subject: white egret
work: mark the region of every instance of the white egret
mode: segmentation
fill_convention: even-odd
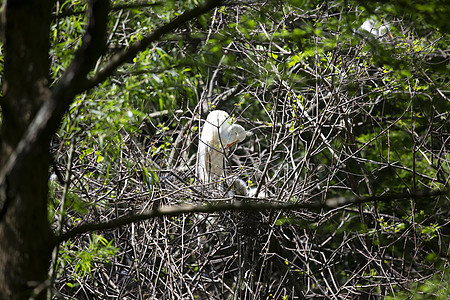
[[[210,112],[203,127],[198,147],[197,160],[197,174],[200,181],[204,183],[211,182],[224,176],[224,162],[226,150],[235,144],[244,141],[246,136],[246,132],[244,128],[237,124],[233,124],[227,112],[220,110],[215,110]]]

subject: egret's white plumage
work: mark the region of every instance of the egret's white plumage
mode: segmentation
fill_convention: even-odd
[[[199,143],[197,157],[197,174],[200,181],[204,183],[211,182],[216,178],[220,178],[224,176],[224,165],[225,151],[233,145],[243,141],[246,136],[246,131],[241,125],[233,124],[227,112],[220,110],[215,110],[210,112],[203,127]]]

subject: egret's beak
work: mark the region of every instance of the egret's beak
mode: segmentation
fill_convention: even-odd
[[[238,141],[236,141],[232,143],[227,145],[226,148],[227,149],[231,148],[232,146],[238,143]]]

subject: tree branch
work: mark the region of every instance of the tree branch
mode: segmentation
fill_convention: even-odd
[[[318,202],[310,203],[294,203],[290,202],[286,203],[262,202],[256,202],[253,198],[241,197],[235,196],[239,200],[232,203],[222,202],[216,202],[205,205],[192,205],[188,204],[184,205],[166,206],[156,208],[140,214],[132,214],[102,223],[88,224],[83,224],[70,230],[56,238],[56,243],[60,243],[68,240],[73,237],[84,233],[101,230],[113,229],[128,224],[158,217],[167,216],[175,216],[188,213],[207,213],[229,211],[252,211],[275,210],[290,210],[309,209],[309,210],[345,208],[352,205],[370,202],[387,202],[403,200],[428,198],[443,195],[448,195],[447,190],[429,192],[423,191],[412,194],[408,193],[395,194],[363,198],[344,198],[346,197],[331,198],[322,203]]]
[[[152,43],[158,40],[163,35],[172,31],[188,21],[193,19],[222,4],[222,0],[208,0],[195,8],[182,14],[174,19],[170,22],[156,29],[154,32],[133,44],[125,50],[113,56],[107,65],[102,68],[89,82],[87,86],[85,86],[85,90],[87,90],[102,82],[112,75],[113,73],[119,66],[135,57],[137,53],[147,48]]]
[[[22,165],[27,162],[28,155],[40,144],[48,146],[48,141],[57,129],[62,118],[75,97],[81,90],[80,88],[86,80],[86,76],[106,49],[106,33],[108,16],[109,0],[90,0],[88,7],[88,23],[82,45],[78,50],[74,59],[51,93],[49,93],[48,98],[38,112],[12,154],[0,172],[0,218],[5,214],[8,206],[8,188],[6,185],[7,180],[19,176],[22,169]]]

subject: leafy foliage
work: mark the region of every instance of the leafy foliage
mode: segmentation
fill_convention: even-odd
[[[57,267],[61,270],[65,270],[65,272],[72,272],[73,279],[75,280],[79,277],[81,277],[91,273],[94,262],[99,263],[109,263],[108,257],[113,256],[118,250],[111,245],[111,241],[108,242],[104,237],[94,234],[87,249],[82,249],[74,250],[77,246],[69,242],[64,244],[61,249]],[[74,288],[74,284],[68,282],[67,285],[72,288]]]

